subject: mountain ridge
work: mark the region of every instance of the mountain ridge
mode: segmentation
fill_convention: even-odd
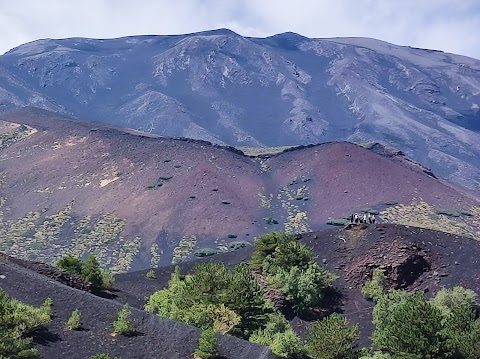
[[[411,158],[432,168],[436,173],[478,192],[480,175],[480,60],[441,52],[395,45],[378,40],[362,38],[311,39],[295,33],[285,33],[264,38],[244,37],[226,29],[179,35],[150,35],[101,40],[78,38],[37,41],[17,47],[0,57],[0,112],[27,105],[33,105],[78,118],[97,120],[172,137],[190,137],[233,146],[282,146],[344,140],[352,142],[374,141],[402,150]]]

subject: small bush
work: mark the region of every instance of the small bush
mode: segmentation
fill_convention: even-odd
[[[135,333],[135,330],[132,324],[131,317],[131,310],[129,305],[127,302],[122,308],[119,312],[118,317],[116,321],[114,321],[113,325],[115,333],[121,334],[123,335],[127,335]]]
[[[102,270],[102,287],[105,289],[112,289],[115,281],[115,279],[114,274],[107,270]]]
[[[160,180],[167,181],[168,181],[173,178],[173,175],[167,174],[163,175],[162,174],[159,178],[159,182]]]
[[[70,317],[67,322],[67,328],[70,330],[77,330],[81,328],[81,321],[80,323],[81,318],[81,314],[79,310],[80,309],[75,309],[72,313]]]
[[[57,267],[71,274],[77,275],[81,275],[82,273],[82,268],[83,264],[82,260],[73,256],[69,255],[68,255],[60,259],[57,263]]]
[[[473,215],[473,213],[469,211],[465,210],[461,210],[459,213],[464,216],[472,217]]]
[[[222,200],[221,203],[224,204],[228,205],[232,203],[231,202],[227,200]]]
[[[151,268],[148,272],[147,270],[146,277],[149,279],[155,279],[157,278],[154,270],[152,269]]]
[[[203,331],[198,341],[198,347],[195,351],[195,355],[203,359],[212,359],[218,356],[217,341],[215,333],[213,329],[208,329]]]
[[[196,250],[194,253],[195,256],[200,257],[205,257],[214,255],[219,253],[220,252],[216,249],[208,248],[203,248]]]
[[[440,208],[434,211],[438,215],[445,215],[451,217],[460,217],[460,214],[457,212],[456,211],[444,208]]]
[[[233,234],[228,234],[227,238],[232,239],[238,238],[237,237],[237,235]]]
[[[370,299],[376,302],[384,295],[387,283],[387,280],[382,270],[378,268],[374,268],[372,274],[372,279],[368,281],[364,285],[361,290],[362,294],[368,299]]]
[[[87,281],[91,283],[94,287],[101,288],[103,283],[102,275],[98,261],[94,255],[90,253],[86,260],[82,266],[82,277]]]
[[[252,245],[249,242],[245,241],[234,241],[229,244],[229,248],[233,250],[235,250],[248,247]]]

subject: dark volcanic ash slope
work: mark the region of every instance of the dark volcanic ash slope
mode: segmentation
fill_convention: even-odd
[[[132,309],[132,316],[137,332],[134,336],[113,335],[113,322],[122,306],[119,302],[98,297],[92,294],[65,286],[12,261],[0,254],[0,286],[9,295],[27,304],[38,306],[48,297],[52,299],[52,321],[45,329],[33,331],[34,344],[42,358],[57,359],[68,357],[74,359],[84,359],[98,353],[108,353],[113,357],[119,357],[127,359],[155,358],[164,359],[181,359],[190,358],[197,347],[197,340],[202,330],[154,315],[149,314],[139,309]],[[229,336],[218,336],[218,351],[226,358],[251,359],[272,359],[276,357],[270,353],[268,348]],[[68,318],[74,309],[79,309],[81,313],[82,330],[70,331],[65,329]]]
[[[204,142],[182,139],[161,138],[102,125],[59,118],[48,112],[31,109],[5,115],[1,127],[0,171],[1,175],[0,249],[14,256],[51,263],[68,252],[79,256],[93,251],[103,264],[116,271],[141,269],[191,258],[194,251],[206,247],[226,251],[234,241],[252,241],[254,236],[272,230],[285,230],[290,233],[299,233],[320,228],[329,217],[336,218],[367,207],[382,209],[385,201],[394,200],[402,206],[402,216],[395,216],[396,206],[389,215],[390,221],[402,221],[405,216],[405,206],[420,198],[433,209],[438,208],[469,211],[457,218],[436,220],[435,213],[425,213],[426,218],[433,222],[451,226],[453,232],[478,237],[479,210],[477,200],[425,173],[420,166],[413,166],[401,156],[387,157],[349,143],[330,143],[286,152],[267,158],[249,158],[234,149],[216,147]]]
[[[353,141],[377,141],[403,150],[412,158],[432,168],[436,172],[473,189],[480,176],[478,166],[480,159],[480,60],[436,51],[399,46],[372,39],[356,38],[310,39],[290,32],[262,39],[243,37],[229,30],[222,30],[175,36],[139,36],[105,40],[77,38],[56,40],[46,39],[22,45],[0,56],[0,112],[24,105],[32,105],[85,119],[96,119],[157,134],[189,137],[233,145],[256,146],[274,146],[344,140]]]

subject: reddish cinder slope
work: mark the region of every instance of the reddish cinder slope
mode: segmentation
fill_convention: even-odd
[[[17,129],[25,138],[12,140],[11,130],[3,130],[0,154],[0,170],[2,177],[0,249],[14,256],[51,263],[68,252],[79,256],[93,251],[103,264],[117,271],[140,269],[192,258],[195,250],[204,247],[226,250],[233,241],[251,241],[254,236],[270,230],[301,232],[322,227],[329,217],[337,217],[367,207],[376,206],[389,199],[408,204],[415,198],[424,198],[432,205],[456,209],[473,207],[478,201],[419,171],[355,145],[346,143],[331,143],[290,151],[268,158],[250,158],[231,148],[222,148],[200,141],[164,138],[99,124],[63,119],[52,113],[28,108],[3,116],[4,120],[29,126],[31,130]],[[271,217],[270,225],[264,220]]]

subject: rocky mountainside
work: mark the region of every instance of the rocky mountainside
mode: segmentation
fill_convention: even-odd
[[[373,39],[357,38],[311,39],[290,32],[266,38],[247,38],[225,29],[192,34],[171,36],[138,36],[107,40],[84,39],[40,40],[17,47],[0,57],[0,112],[26,105],[33,105],[83,119],[99,120],[156,134],[187,137],[238,146],[282,146],[344,140],[356,142],[377,141],[404,151],[410,157],[430,167],[437,173],[472,189],[478,187],[480,179],[480,60],[436,51],[398,46]]]
[[[103,265],[120,272],[174,263],[218,252],[226,252],[249,244],[258,235],[273,230],[300,233],[323,228],[326,224],[343,225],[347,216],[354,212],[379,213],[384,221],[440,230],[480,239],[480,207],[478,199],[440,179],[420,165],[410,161],[400,153],[375,145],[369,149],[349,143],[330,143],[293,149],[280,153],[258,157],[246,156],[237,149],[218,146],[196,140],[166,138],[102,124],[68,119],[43,110],[26,108],[0,117],[0,184],[0,250],[16,257],[52,263],[69,253],[81,256],[94,252]]]

